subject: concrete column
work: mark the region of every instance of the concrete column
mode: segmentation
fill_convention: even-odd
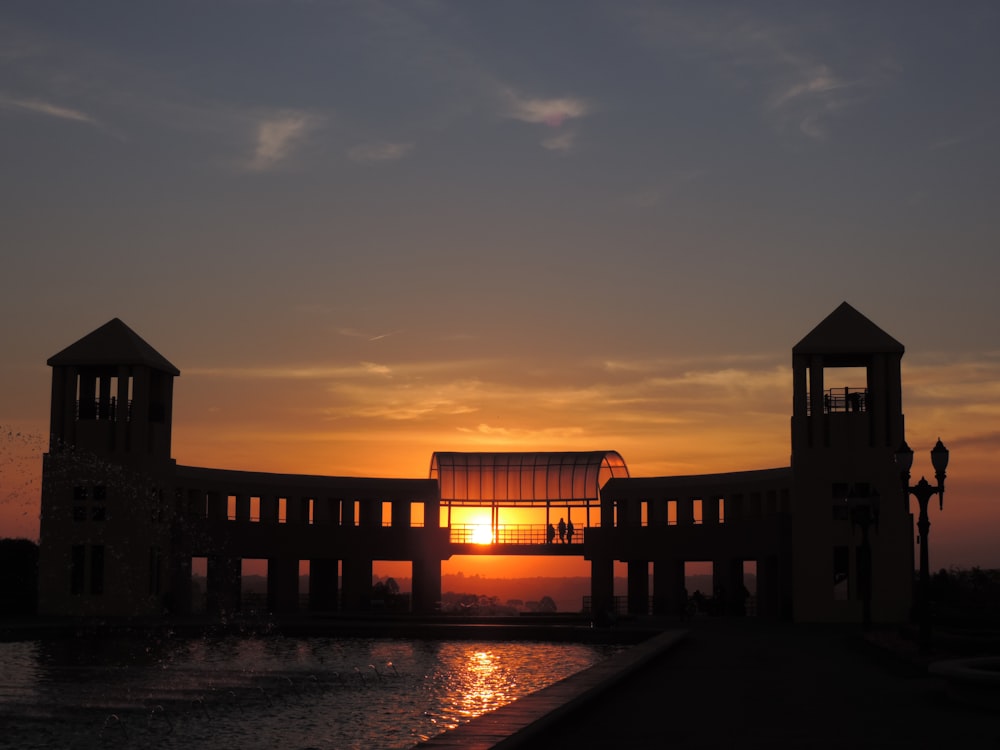
[[[427,614],[439,611],[441,599],[441,565],[440,560],[432,559],[422,559],[412,561],[412,608],[414,613]]]
[[[649,588],[648,561],[628,561],[628,613],[635,615],[647,615],[649,610]]]
[[[224,521],[228,519],[227,496],[217,491],[211,491],[207,493],[207,515],[209,520],[220,521]]]
[[[273,495],[260,496],[260,523],[276,525],[279,521],[279,504],[278,497]]]
[[[168,612],[173,615],[186,615],[192,612],[192,569],[190,555],[185,554],[176,554],[170,559],[169,578],[169,590],[165,602]]]
[[[381,527],[381,500],[363,499],[360,504],[359,526],[363,527],[376,528]]]
[[[825,431],[827,417],[824,412],[824,393],[823,358],[820,354],[811,355],[809,366],[809,393],[811,416],[810,420],[809,445],[813,447],[825,447],[827,443]]]
[[[373,565],[371,559],[359,559],[355,558],[342,560],[342,605],[344,610],[349,612],[368,611],[371,606],[371,596]]]
[[[780,589],[778,557],[773,555],[757,561],[757,617],[777,620],[780,616]]]
[[[598,625],[609,624],[609,619],[615,614],[614,599],[614,570],[613,561],[609,558],[591,560],[591,605],[592,617]]]
[[[394,528],[409,528],[411,525],[411,503],[407,500],[392,500],[392,516],[391,523]]]
[[[116,395],[116,410],[114,430],[116,451],[128,452],[128,429],[129,391],[130,371],[127,366],[119,366],[118,371],[118,391]]]
[[[309,587],[309,610],[320,612],[332,612],[338,609],[338,561],[334,559],[311,559],[310,564]]]
[[[743,579],[743,563],[741,559],[723,559],[713,561],[713,577],[714,595],[718,613],[726,615],[745,615],[745,603]]]
[[[654,599],[653,606],[654,614],[679,616],[683,614],[683,609],[686,604],[685,593],[685,566],[683,560],[670,559],[653,561],[653,593]]]
[[[702,500],[702,511],[703,525],[718,525],[720,517],[719,510],[719,497],[706,496]]]
[[[241,560],[237,558],[212,556],[207,561],[207,591],[206,608],[210,615],[227,616],[239,611],[241,596]]]
[[[309,513],[310,497],[296,497],[288,496],[286,503],[286,521],[290,524],[308,524],[309,520]]]
[[[439,498],[433,498],[424,501],[424,521],[423,523],[425,528],[437,528],[441,527],[441,503]]]
[[[267,570],[267,606],[269,612],[278,613],[289,613],[298,611],[299,560],[295,559],[279,559],[269,558]]]
[[[133,380],[133,408],[131,413],[129,449],[132,454],[144,454],[149,452],[150,446],[150,424],[151,392],[151,372],[148,367],[141,366],[135,369]]]
[[[236,495],[236,506],[235,511],[236,520],[240,522],[250,522],[250,496],[246,494],[241,493]]]
[[[668,525],[668,500],[664,498],[657,498],[649,501],[648,506],[648,525],[651,527],[664,527]]]

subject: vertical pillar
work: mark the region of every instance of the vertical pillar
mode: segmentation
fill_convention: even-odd
[[[362,527],[375,528],[381,527],[381,518],[382,504],[380,500],[375,500],[367,498],[360,501],[359,524]]]
[[[371,559],[350,558],[342,560],[342,575],[343,579],[342,604],[345,611],[353,612],[370,610],[371,604],[371,596],[373,565]]]
[[[250,496],[243,493],[236,494],[236,501],[235,516],[237,521],[242,522],[250,522]]]
[[[432,559],[417,559],[412,562],[412,608],[415,613],[428,614],[438,612],[441,599],[441,565],[440,560]]]
[[[409,528],[412,522],[411,505],[409,500],[392,500],[392,512],[391,525],[396,528]]]
[[[170,559],[169,580],[169,592],[165,603],[169,614],[178,615],[189,615],[192,611],[192,568],[190,556],[186,553],[174,554]]]
[[[757,561],[757,613],[758,617],[769,619],[778,619],[780,615],[780,589],[778,557],[773,555]]]
[[[647,561],[628,561],[628,613],[635,615],[647,615],[649,610],[648,592],[649,578]]]
[[[224,521],[228,519],[227,497],[218,491],[211,491],[207,493],[207,516],[209,520],[218,521]]]
[[[814,355],[810,358],[809,369],[809,389],[810,411],[809,444],[813,447],[827,446],[825,429],[827,420],[824,407],[824,392],[823,359],[822,355]]]
[[[128,431],[129,421],[129,390],[130,372],[128,366],[119,366],[118,371],[118,391],[116,397],[115,422],[114,426],[116,450],[128,452],[129,448],[129,435]]]
[[[613,569],[613,560],[609,558],[594,559],[591,562],[591,610],[594,621],[599,625],[607,625],[613,620],[615,613]]]
[[[664,498],[658,498],[649,501],[648,508],[648,525],[651,527],[664,527],[668,525],[669,518],[668,509],[668,500]]]
[[[317,497],[314,499],[313,516],[314,523],[326,526],[334,525],[339,522],[339,501],[335,499],[327,497]]]
[[[237,558],[217,556],[210,556],[207,562],[207,594],[206,607],[209,614],[223,616],[227,616],[239,611],[241,596],[241,560]]]
[[[669,559],[653,561],[653,614],[682,616],[686,604],[685,587],[685,569],[683,560]]]
[[[267,606],[269,612],[280,613],[287,613],[296,612],[298,608],[299,580],[299,561],[295,559],[279,559],[269,558],[267,569]]]
[[[720,497],[707,496],[702,499],[702,523],[705,525],[718,525],[720,518],[719,508],[720,506]]]
[[[743,579],[743,563],[741,559],[724,559],[713,561],[713,582],[717,613],[725,615],[745,615],[745,603]]]
[[[276,525],[279,521],[279,504],[278,497],[273,495],[267,495],[260,498],[260,522],[266,524],[271,524]]]
[[[309,587],[309,610],[317,612],[332,612],[338,609],[338,559],[311,559],[310,564]]]

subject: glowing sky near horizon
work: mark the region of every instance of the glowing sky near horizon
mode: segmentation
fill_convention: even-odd
[[[1000,8],[993,2],[801,4],[618,2],[357,2],[185,1],[160,4],[9,1],[0,6],[0,237],[4,269],[0,277],[0,536],[36,536],[40,460],[48,421],[49,356],[116,316],[177,365],[173,456],[182,464],[303,473],[425,477],[434,450],[618,450],[636,477],[788,466],[792,346],[845,299],[903,344],[904,407],[916,478],[932,471],[927,453],[939,435],[953,452],[945,510],[932,516],[932,564],[1000,566],[1000,510],[991,473],[1000,449],[1000,250],[1000,46]]]

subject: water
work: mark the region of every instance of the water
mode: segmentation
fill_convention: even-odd
[[[565,643],[261,637],[231,637],[153,640],[130,638],[12,642],[0,644],[0,748],[155,748],[159,750],[310,748],[403,749],[595,664],[621,647]]]

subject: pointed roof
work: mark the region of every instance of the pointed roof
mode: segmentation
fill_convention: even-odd
[[[905,350],[903,345],[872,322],[845,301],[821,322],[793,348],[793,354],[851,354],[874,353],[897,353],[902,354]]]
[[[46,363],[50,366],[98,366],[141,365],[176,376],[180,374],[179,370],[118,318],[114,318],[110,321],[48,359]]]

